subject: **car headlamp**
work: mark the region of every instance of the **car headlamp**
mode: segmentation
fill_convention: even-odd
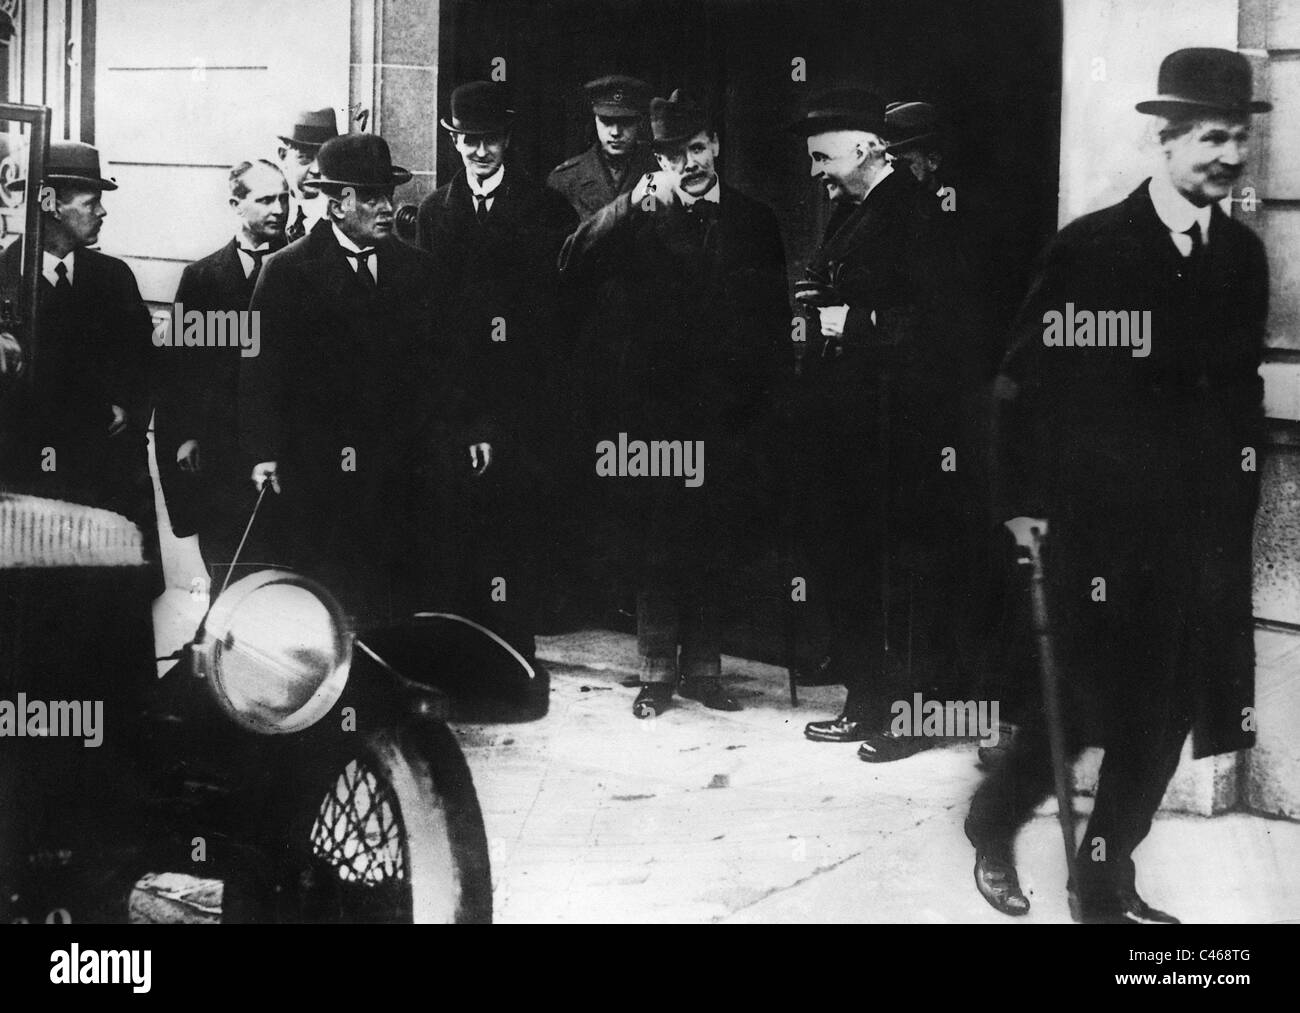
[[[340,605],[322,586],[300,575],[283,570],[265,570],[251,574],[230,585],[212,605],[194,649],[195,672],[207,680],[220,706],[239,724],[263,734],[281,734],[302,731],[323,717],[340,697],[346,683],[352,656],[352,634]]]

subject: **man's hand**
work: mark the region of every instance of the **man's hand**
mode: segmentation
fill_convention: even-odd
[[[839,306],[822,307],[818,309],[822,334],[829,338],[838,338],[843,336],[846,318],[849,310],[849,305],[837,305]]]
[[[1048,530],[1048,524],[1047,519],[1018,516],[1004,523],[1004,527],[1012,534],[1018,546],[1022,547],[1028,550],[1034,547],[1035,536],[1045,537]]]
[[[278,466],[276,461],[260,462],[254,466],[251,477],[256,488],[260,491],[269,479],[273,491],[278,494],[281,492],[278,475]]]
[[[651,209],[644,204],[647,197],[651,198],[655,204],[661,207],[667,207],[673,200],[674,186],[671,175],[662,170],[647,174],[635,185],[631,195],[631,200],[634,205],[642,206],[647,210]]]
[[[9,332],[0,333],[0,375],[21,375],[25,365],[23,350],[16,337]]]
[[[176,462],[181,471],[192,472],[201,471],[200,448],[199,441],[191,439],[182,443],[178,448],[176,454]]]
[[[482,442],[471,445],[469,449],[472,468],[476,477],[481,476],[490,467],[492,456],[492,446],[488,443]]]
[[[125,430],[127,423],[127,413],[122,407],[114,404],[110,406],[112,411],[113,419],[109,426],[109,433],[110,437],[118,435]]]

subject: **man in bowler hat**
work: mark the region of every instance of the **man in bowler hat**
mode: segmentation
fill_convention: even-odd
[[[237,405],[240,368],[246,357],[237,343],[224,347],[183,347],[175,334],[174,346],[160,349],[156,373],[155,446],[159,474],[173,533],[179,538],[198,533],[200,549],[215,582],[232,560],[253,504],[245,463],[239,455]],[[184,269],[174,300],[186,311],[246,313],[265,258],[284,247],[289,201],[288,183],[278,165],[265,159],[234,164],[228,176],[228,203],[234,224],[234,238]],[[260,558],[246,552],[246,560]]]
[[[721,683],[719,593],[723,568],[762,526],[765,484],[751,467],[766,445],[764,429],[778,347],[789,339],[783,244],[772,212],[722,182],[719,175],[720,142],[704,109],[678,92],[651,102],[652,141],[659,169],[583,223],[565,244],[560,266],[568,282],[601,286],[600,324],[606,353],[606,396],[589,398],[590,430],[596,441],[645,440],[701,447],[704,467],[698,482],[688,483],[679,475],[605,477],[634,555],[641,685],[632,710],[639,719],[656,716],[669,706],[674,690],[713,709],[732,711],[740,706]]]
[[[831,633],[828,674],[849,689],[843,710],[836,719],[809,723],[804,735],[817,742],[861,742],[858,758],[873,763],[901,759],[934,743],[922,736],[896,735],[890,730],[891,703],[916,691],[944,700],[961,663],[951,619],[954,577],[951,571],[962,507],[965,457],[953,409],[972,380],[975,346],[960,298],[965,268],[939,205],[908,171],[898,172],[885,156],[885,103],[860,88],[842,88],[814,98],[792,130],[805,138],[812,174],[834,205],[823,239],[795,296],[808,310],[812,335],[791,459],[795,482],[817,506],[818,524],[802,528],[804,549],[811,565],[810,596],[824,601]],[[909,632],[899,619],[910,614],[917,622],[911,641],[927,649],[911,672],[906,671]]]
[[[445,298],[449,326],[459,335],[478,399],[494,424],[493,465],[481,481],[461,484],[464,506],[454,512],[466,525],[457,544],[463,552],[462,585],[456,607],[495,631],[532,663],[542,576],[549,569],[556,525],[548,520],[559,507],[554,446],[560,429],[556,376],[563,361],[563,317],[558,295],[556,259],[564,238],[578,218],[563,197],[535,181],[507,158],[513,117],[502,85],[478,80],[455,88],[447,116],[441,120],[463,161],[463,170],[421,202],[417,217],[418,244],[433,255],[437,288]]]
[[[587,150],[562,162],[548,176],[547,185],[563,195],[582,218],[589,217],[623,193],[630,191],[643,176],[656,170],[657,164],[646,140],[646,116],[651,95],[650,85],[627,75],[608,75],[588,82],[584,88],[594,119],[596,140]]]
[[[327,141],[338,136],[336,114],[332,108],[327,108],[300,111],[288,132],[278,135],[277,159],[289,185],[290,205],[286,226],[286,238],[291,242],[303,237],[323,214],[315,193],[304,187],[310,181],[320,148]]]
[[[439,518],[429,516],[445,471],[482,472],[491,464],[491,449],[462,394],[452,335],[437,303],[432,259],[394,237],[394,188],[412,178],[407,170],[392,165],[388,145],[376,135],[358,134],[327,140],[319,154],[320,178],[312,183],[325,194],[327,215],[306,237],[265,259],[250,305],[261,317],[261,354],[241,364],[239,417],[244,453],[255,463],[251,477],[258,488],[268,482],[282,497],[287,543],[281,548],[291,562],[331,587],[361,624],[384,622],[436,592],[426,566],[437,550],[424,539]]]
[[[1159,168],[1122,201],[1072,222],[1049,243],[1013,330],[999,385],[1011,399],[1005,449],[1011,476],[1003,516],[1021,546],[1041,536],[1059,652],[1068,670],[1065,723],[1071,757],[1089,740],[1105,747],[1096,798],[1076,859],[1072,909],[1084,922],[1169,923],[1177,919],[1148,905],[1137,892],[1133,853],[1149,831],[1190,729],[1197,758],[1253,745],[1252,523],[1259,494],[1257,470],[1242,463],[1263,441],[1261,361],[1268,301],[1268,270],[1261,240],[1219,207],[1244,172],[1252,116],[1271,107],[1254,98],[1247,58],[1229,50],[1194,48],[1173,52],[1159,66],[1158,96],[1136,107],[1157,119],[1161,148]],[[1030,909],[1013,865],[1015,833],[1052,790],[1048,738],[1042,718],[1022,728],[1003,764],[977,789],[965,828],[976,849],[975,879],[979,892],[1000,912],[1019,916]],[[1094,315],[1114,311],[1150,313],[1141,355],[1130,345],[1057,341],[1050,326],[1069,304]],[[1097,577],[1105,580],[1105,601],[1096,600]]]
[[[33,384],[13,391],[13,423],[23,435],[15,441],[20,450],[13,473],[36,494],[67,499],[121,513],[141,527],[149,557],[158,561],[155,511],[148,462],[147,436],[150,414],[151,319],[131,270],[123,261],[94,250],[106,212],[101,197],[118,185],[102,176],[98,150],[79,141],[52,141],[42,183],[53,190],[53,207],[44,209],[38,333],[33,364]],[[12,243],[0,259],[5,289],[15,291],[21,271],[21,243]],[[41,199],[31,186],[28,200]],[[46,448],[53,449],[54,457],[46,462]]]

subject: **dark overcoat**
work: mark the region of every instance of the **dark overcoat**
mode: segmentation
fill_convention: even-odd
[[[231,500],[245,501],[251,487],[246,480],[252,464],[240,456],[237,408],[240,366],[246,359],[239,347],[174,347],[180,336],[173,333],[173,347],[158,348],[155,375],[155,445],[159,474],[173,533],[182,538],[203,526],[209,512],[235,508]],[[247,311],[256,279],[245,276],[234,238],[213,253],[185,267],[174,299],[187,311]],[[176,450],[189,439],[200,441],[201,475],[182,474],[176,463]],[[233,518],[240,527],[250,511],[243,509],[241,518]],[[235,495],[231,487],[237,484],[242,495]]]
[[[1036,280],[1019,314],[1003,371],[1020,389],[1006,429],[1010,482],[1002,513],[1048,518],[1056,616],[1076,677],[1087,682],[1101,707],[1162,706],[1184,692],[1194,701],[1194,745],[1196,757],[1248,747],[1255,737],[1243,709],[1251,706],[1253,690],[1252,525],[1260,490],[1256,456],[1262,448],[1262,381],[1259,375],[1267,310],[1268,276],[1264,246],[1248,228],[1213,207],[1204,271],[1182,257],[1150,201],[1147,181],[1118,204],[1084,216],[1063,229],[1045,250]],[[1150,312],[1149,355],[1137,357],[1126,347],[1050,347],[1044,342],[1045,313],[1066,311],[1069,302],[1075,311]]]
[[[41,318],[34,382],[15,385],[7,398],[19,434],[13,442],[12,470],[18,482],[43,495],[66,498],[118,511],[149,531],[154,522],[151,480],[148,473],[147,440],[150,412],[151,320],[131,270],[123,261],[87,248],[74,252],[71,294],[61,298],[43,276],[39,281]],[[6,293],[17,291],[21,269],[21,243],[12,243],[0,259]],[[114,437],[108,434],[114,404],[127,411],[127,429]],[[45,471],[40,466],[43,447],[56,449],[55,470]]]
[[[322,577],[360,617],[382,617],[387,596],[402,594],[426,575],[411,570],[424,560],[424,533],[440,519],[429,514],[442,464],[482,435],[476,413],[465,395],[453,336],[445,331],[430,257],[392,237],[378,243],[378,287],[372,293],[362,286],[327,222],[320,222],[307,235],[265,261],[250,306],[261,315],[261,353],[241,364],[239,410],[243,454],[252,462],[277,461],[283,476],[284,511],[293,542],[290,553],[296,564]]]
[[[590,467],[594,468],[596,443],[626,434],[629,440],[702,440],[706,449],[703,486],[686,490],[681,479],[624,479],[622,484],[645,493],[660,508],[664,531],[698,566],[729,550],[760,521],[768,491],[755,465],[766,454],[774,369],[780,348],[788,347],[790,324],[783,245],[775,218],[766,207],[723,184],[716,216],[702,222],[678,201],[646,212],[626,193],[583,223],[565,244],[560,265],[568,283],[595,294],[591,323],[576,357],[587,366],[575,400],[584,409]]]

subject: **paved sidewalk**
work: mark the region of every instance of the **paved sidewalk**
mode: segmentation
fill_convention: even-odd
[[[666,922],[749,921],[1057,923],[1069,921],[1059,831],[1050,806],[1021,834],[1019,870],[1034,909],[1022,920],[997,915],[975,892],[971,876],[973,854],[960,829],[966,806],[979,777],[974,743],[939,748],[891,765],[871,766],[856,760],[856,745],[809,744],[800,734],[805,721],[835,713],[842,691],[835,687],[802,689],[800,709],[789,708],[784,669],[727,658],[723,668],[746,710],[728,715],[685,701],[656,720],[639,722],[629,712],[635,690],[621,685],[635,670],[634,638],[602,631],[544,639],[540,651],[553,670],[550,715],[532,724],[457,727],[482,802],[492,856],[498,922]],[[1190,922],[1270,922],[1300,918],[1300,824],[1235,813],[1213,818],[1162,815],[1138,854],[1140,889],[1148,900]]]

